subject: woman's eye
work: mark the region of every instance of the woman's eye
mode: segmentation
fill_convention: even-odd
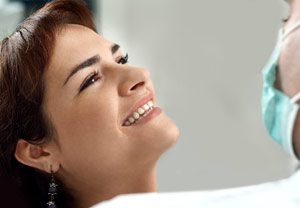
[[[117,62],[119,64],[126,64],[128,62],[128,58],[129,58],[128,54],[126,52],[126,55],[121,57]]]
[[[95,82],[102,77],[99,76],[99,72],[95,72],[93,73],[86,78],[80,86],[79,92],[83,91],[86,88]]]

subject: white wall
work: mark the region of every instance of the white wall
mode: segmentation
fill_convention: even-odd
[[[103,35],[107,38],[119,43],[125,47],[130,55],[130,62],[148,68],[151,72],[161,106],[176,122],[181,130],[181,137],[177,144],[163,156],[158,165],[158,176],[159,190],[164,191],[221,188],[264,182],[285,177],[290,174],[293,168],[292,163],[281,149],[269,139],[262,124],[260,112],[261,78],[260,71],[271,52],[275,42],[281,19],[288,10],[282,0],[238,0],[216,1],[190,0],[101,0],[101,22]]]
[[[7,0],[0,0],[0,39],[1,41],[4,37],[9,35],[15,28],[22,18],[24,9],[22,5],[20,3],[16,2],[11,3]]]

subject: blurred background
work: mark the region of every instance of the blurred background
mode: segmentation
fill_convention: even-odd
[[[91,0],[87,2],[93,13],[99,32],[109,39],[120,44],[129,54],[130,64],[142,66],[149,70],[155,86],[159,103],[163,109],[178,125],[181,131],[179,142],[163,155],[158,165],[158,185],[159,191],[179,191],[223,188],[255,184],[278,179],[289,176],[295,169],[295,161],[290,160],[280,147],[269,139],[262,122],[260,111],[260,100],[262,83],[261,78],[261,70],[268,58],[276,41],[277,33],[282,21],[288,15],[288,6],[281,0],[238,0],[216,1],[192,0]],[[0,35],[1,39],[11,33],[19,22],[46,2],[42,0],[0,0]]]

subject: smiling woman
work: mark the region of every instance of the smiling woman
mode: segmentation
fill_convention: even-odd
[[[156,190],[156,163],[159,158],[178,138],[178,129],[156,104],[155,93],[148,73],[145,69],[128,65],[128,54],[121,54],[120,46],[97,34],[90,13],[82,1],[70,0],[57,0],[51,2],[21,23],[13,33],[2,41],[0,59],[0,153],[1,175],[15,180],[31,207],[44,207],[47,203],[49,207],[88,207],[101,201],[109,199],[119,194],[143,192],[151,192]]]

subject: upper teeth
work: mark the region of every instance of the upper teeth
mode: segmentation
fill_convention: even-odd
[[[140,117],[153,108],[154,105],[152,101],[150,101],[148,102],[142,106],[140,107],[134,112],[133,113],[125,122],[124,124],[127,126],[131,125],[132,124],[136,121],[140,119]]]

